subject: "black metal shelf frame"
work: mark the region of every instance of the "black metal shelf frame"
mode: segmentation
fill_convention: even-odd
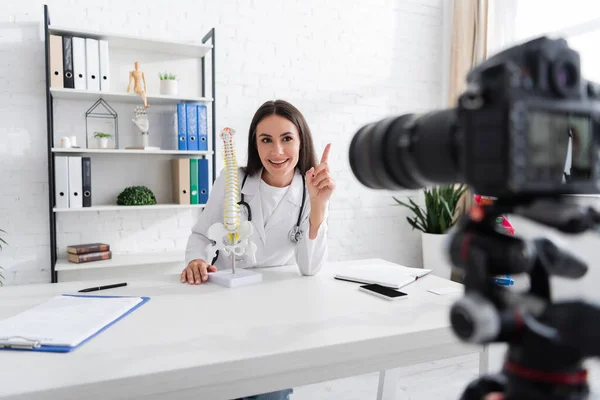
[[[58,272],[55,268],[58,259],[56,221],[56,214],[53,210],[55,206],[55,159],[52,150],[54,139],[54,111],[53,99],[50,89],[51,76],[50,59],[50,18],[48,5],[44,5],[45,61],[46,87],[46,108],[47,142],[48,176],[49,189],[48,193],[49,215],[50,249],[50,257],[51,283],[58,283]],[[212,118],[211,122],[212,127],[211,132],[213,152],[212,157],[212,182],[216,181],[216,152],[214,152],[216,140],[216,88],[215,81],[216,67],[215,44],[215,29],[213,28],[202,38],[202,43],[211,42],[212,46],[210,53],[211,69],[210,77],[212,97]],[[206,54],[201,59],[201,67],[202,97],[205,97],[206,89],[206,66],[205,62]]]

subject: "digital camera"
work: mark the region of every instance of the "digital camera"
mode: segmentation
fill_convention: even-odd
[[[579,53],[570,48],[565,40],[542,37],[499,52],[473,68],[467,76],[467,88],[459,97],[455,108],[426,113],[397,116],[364,126],[354,135],[350,147],[349,158],[353,173],[362,184],[370,188],[395,190],[413,189],[447,183],[466,183],[478,194],[503,198],[578,193],[598,193],[600,189],[600,126],[599,122],[600,90],[597,85],[582,78]]]

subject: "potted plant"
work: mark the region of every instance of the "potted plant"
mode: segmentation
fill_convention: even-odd
[[[0,286],[3,286],[4,277],[2,273],[3,268],[0,265]],[[0,237],[0,251],[2,251],[2,244],[7,245],[7,243],[4,239]],[[0,229],[0,233],[6,233],[4,230]]]
[[[112,135],[107,133],[101,132],[94,132],[94,138],[98,140],[99,142],[99,147],[102,148],[108,148],[108,140],[112,138]]]
[[[462,184],[460,185],[449,185],[423,189],[424,199],[424,208],[420,206],[410,199],[408,204],[394,197],[394,199],[398,204],[406,207],[412,211],[413,216],[407,216],[407,220],[412,227],[421,231],[422,243],[423,267],[432,270],[433,274],[450,280],[452,268],[445,253],[447,251],[444,247],[448,231],[457,222],[457,208],[460,200],[467,188]]]
[[[160,94],[165,95],[177,95],[178,91],[178,80],[176,75],[172,73],[164,72],[166,73],[159,73],[160,83]]]
[[[130,206],[149,205],[153,205],[157,204],[156,198],[152,191],[148,188],[144,186],[133,186],[125,188],[118,196],[117,199],[117,205]]]

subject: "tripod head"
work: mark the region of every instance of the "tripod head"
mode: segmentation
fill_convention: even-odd
[[[463,394],[462,399],[481,399],[488,392],[504,392],[506,400],[588,399],[587,371],[582,366],[585,358],[600,355],[600,324],[594,323],[600,319],[600,307],[581,301],[553,303],[551,297],[550,276],[558,276],[575,279],[584,276],[587,271],[587,264],[545,238],[527,241],[498,231],[496,217],[505,214],[516,214],[566,233],[575,234],[596,228],[600,221],[600,215],[594,210],[569,202],[566,198],[548,196],[499,199],[487,206],[475,205],[455,227],[451,235],[449,248],[451,261],[464,275],[465,295],[452,306],[450,318],[453,330],[463,341],[481,344],[503,342],[509,345],[502,373],[495,375],[481,377],[469,385]],[[494,284],[494,277],[503,274],[528,274],[530,279],[529,291],[519,293]]]

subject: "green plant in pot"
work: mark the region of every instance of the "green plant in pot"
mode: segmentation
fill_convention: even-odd
[[[167,72],[163,73],[159,73],[159,77],[161,81],[164,80],[177,80],[177,78],[176,74]]]
[[[117,205],[133,206],[134,205],[153,205],[157,204],[155,196],[151,190],[144,186],[132,186],[125,189],[118,195],[117,200]]]
[[[160,95],[176,95],[178,91],[178,78],[176,74],[168,72],[163,73],[159,73],[160,85]]]
[[[447,185],[423,189],[424,199],[424,208],[410,199],[408,203],[393,197],[396,202],[412,211],[412,216],[405,217],[413,228],[422,231],[423,268],[431,269],[434,274],[450,280],[451,275],[451,268],[445,254],[447,250],[443,248],[448,231],[457,221],[457,211],[460,200],[467,189],[466,185]]]
[[[113,136],[114,135],[102,132],[94,132],[94,138],[98,140],[99,142],[99,147],[102,148],[108,148],[108,142]]]

